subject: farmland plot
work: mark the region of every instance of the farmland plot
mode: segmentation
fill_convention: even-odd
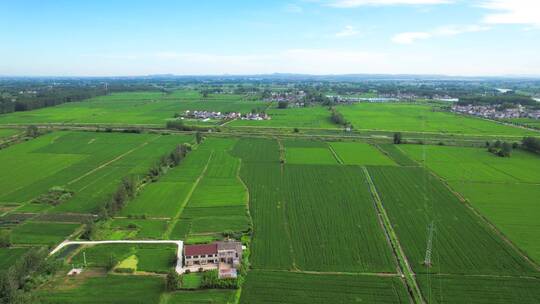
[[[44,193],[54,186],[62,186],[74,192],[72,197],[67,201],[53,208],[52,212],[76,212],[83,213],[94,212],[104,203],[110,193],[114,191],[118,182],[124,177],[130,174],[141,174],[148,170],[149,165],[156,161],[158,157],[172,150],[174,146],[190,139],[190,137],[178,136],[163,136],[144,134],[133,135],[129,134],[80,132],[59,132],[45,135],[31,141],[0,151],[0,166],[5,175],[0,175],[1,183],[0,201],[7,202],[23,203]],[[8,176],[6,172],[14,172]]]
[[[449,303],[492,304],[521,303],[519,304],[540,303],[540,280],[528,278],[496,277],[479,277],[440,275],[421,275],[417,277],[425,299],[430,303],[438,304]]]
[[[292,140],[288,141],[284,141],[285,148],[286,162],[292,164],[337,164],[337,161],[330,150],[327,144],[323,142],[297,140],[293,141]]]
[[[343,114],[346,119],[351,122],[355,129],[383,130],[394,131],[448,133],[459,134],[482,135],[509,135],[522,136],[526,134],[534,134],[535,132],[529,131],[515,127],[501,125],[496,123],[479,119],[437,110],[430,106],[423,105],[396,103],[386,103],[382,104],[368,103],[357,103],[359,104],[338,106],[339,112]]]
[[[520,184],[504,185],[493,183],[485,183],[451,182],[452,188],[458,191],[483,215],[493,223],[508,237],[538,263],[540,259],[540,221],[537,219],[540,214],[540,205],[537,200],[540,196],[540,185],[526,184]]]
[[[189,236],[201,234],[217,234],[227,231],[246,231],[250,225],[247,215],[247,191],[238,176],[240,160],[229,153],[236,143],[236,139],[207,138],[198,149],[190,154],[202,153],[208,156],[207,161],[197,177],[199,181],[182,212],[180,219],[172,231],[174,237],[180,237],[184,239]]]
[[[292,258],[290,240],[288,235],[281,195],[282,187],[279,160],[279,146],[275,140],[261,139],[240,139],[233,150],[235,156],[239,156],[242,160],[240,176],[248,188],[250,197],[249,205],[251,217],[253,221],[253,235],[251,247],[252,253],[250,261],[254,268],[265,269],[292,269]]]
[[[329,144],[343,162],[344,164],[349,165],[396,165],[393,161],[374,147],[366,143],[354,142],[330,142]]]
[[[333,275],[294,273],[277,271],[271,272],[254,270],[249,273],[242,291],[240,303],[244,304],[269,303],[383,303],[409,303],[409,299],[403,282],[397,277],[387,277],[356,275]]]
[[[408,154],[403,153],[398,146],[393,144],[378,144],[378,147],[383,151],[394,161],[401,166],[418,166],[418,163],[417,163],[406,155]]]
[[[181,113],[187,110],[203,110],[227,112],[239,112],[246,113],[255,108],[265,109],[266,103],[255,101],[245,100],[243,95],[224,94],[210,95],[204,99],[197,91],[181,90],[169,95],[159,92],[125,92],[96,97],[78,102],[65,103],[57,106],[44,108],[31,111],[10,113],[0,117],[0,124],[58,123],[123,124],[145,124],[164,125],[166,121],[172,119],[176,113]]]
[[[540,262],[540,230],[538,222],[538,216],[540,212],[538,201],[540,194],[540,158],[536,155],[519,150],[513,151],[511,158],[503,158],[495,156],[482,148],[474,148],[427,146],[422,148],[415,146],[405,146],[405,150],[418,160],[422,156],[421,149],[425,149],[426,165],[444,179],[448,180],[451,187],[462,194],[475,208],[531,257]]]
[[[377,167],[370,167],[369,171],[374,181],[385,208],[388,214],[402,246],[414,271],[418,273],[432,272],[449,273],[502,274],[525,274],[534,272],[532,267],[515,249],[511,247],[459,201],[443,184],[421,168]],[[432,267],[428,268],[422,264],[426,252],[429,226],[433,221],[435,228],[433,250]]]
[[[389,245],[379,224],[367,182],[359,167],[287,165],[284,169],[282,203],[286,213],[286,219],[290,233],[296,266],[303,270],[355,272],[395,272],[395,265]]]
[[[171,293],[166,296],[166,304],[201,304],[205,303],[218,304],[223,304],[234,303],[236,291],[232,290],[204,290],[200,291],[182,291]]]
[[[108,275],[104,277],[93,277],[87,278],[77,277],[68,279],[74,281],[71,288],[60,288],[57,290],[39,290],[37,294],[42,303],[51,304],[72,303],[75,298],[77,303],[96,303],[96,299],[99,299],[99,303],[109,304],[148,303],[158,303],[164,288],[164,279],[154,276],[136,276],[114,275]],[[81,282],[77,281],[84,280]]]
[[[482,148],[457,147],[443,146],[409,145],[400,146],[405,152],[418,161],[422,161],[431,169],[448,181],[467,181],[505,183],[540,183],[540,158],[536,155],[526,152],[518,150],[513,151],[512,156],[508,158],[499,157]]]
[[[12,232],[12,242],[15,244],[28,244],[51,245],[58,243],[64,240],[73,233],[81,226],[80,224],[66,223],[38,222],[33,222],[29,221],[15,227]]]

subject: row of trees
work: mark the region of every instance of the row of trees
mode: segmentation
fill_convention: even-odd
[[[525,137],[522,141],[522,148],[531,152],[538,154],[540,154],[540,138],[530,137]]]
[[[489,152],[499,156],[502,157],[510,157],[514,149],[518,147],[518,143],[501,142],[499,139],[492,144],[490,142],[486,142],[486,146],[487,146]]]
[[[30,293],[25,292],[37,286],[42,281],[42,277],[49,276],[55,273],[62,264],[52,259],[48,259],[48,252],[46,248],[31,248],[7,270],[0,274],[0,303],[4,304],[23,303],[33,303],[35,299],[31,299]]]

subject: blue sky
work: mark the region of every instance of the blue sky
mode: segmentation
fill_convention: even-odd
[[[330,74],[359,73],[390,73],[472,75],[540,75],[540,0],[272,0],[211,0],[153,0],[107,0],[78,1],[56,0],[0,1],[0,75],[65,75],[88,76],[139,75],[170,73],[181,75],[289,73]]]

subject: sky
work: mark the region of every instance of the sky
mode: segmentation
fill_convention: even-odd
[[[89,1],[57,0],[0,0],[0,76],[130,76],[159,74],[200,75],[292,73],[313,74],[437,74],[471,76],[540,75],[540,0],[241,0],[95,0]]]

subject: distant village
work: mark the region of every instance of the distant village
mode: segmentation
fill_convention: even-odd
[[[272,118],[265,113],[251,113],[243,114],[239,112],[230,112],[226,113],[210,111],[202,111],[194,110],[196,111],[187,110],[180,116],[183,120],[184,118],[191,119],[196,119],[204,121],[208,121],[213,119],[218,120],[232,120],[236,119],[261,121],[262,120],[269,120]]]
[[[496,119],[526,118],[540,119],[540,110],[536,109],[530,109],[519,104],[514,108],[509,108],[501,107],[501,105],[456,105],[452,106],[452,111],[457,113],[466,114],[472,115],[485,118]]]

